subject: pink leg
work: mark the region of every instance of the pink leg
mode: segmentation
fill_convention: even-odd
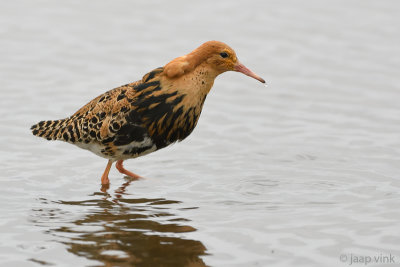
[[[101,178],[101,182],[103,186],[104,185],[109,184],[109,180],[108,176],[112,165],[112,161],[110,160],[109,160],[106,168]]]
[[[135,179],[137,179],[141,178],[140,176],[131,172],[127,170],[123,167],[123,160],[118,160],[116,164],[116,167],[120,173],[124,174],[131,177]]]

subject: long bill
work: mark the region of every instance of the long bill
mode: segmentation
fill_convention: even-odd
[[[240,72],[259,81],[262,83],[265,83],[265,80],[256,74],[245,66],[239,62],[238,63],[234,68],[235,71]]]

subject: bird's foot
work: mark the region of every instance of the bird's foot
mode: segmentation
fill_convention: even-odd
[[[104,193],[106,193],[110,186],[110,182],[109,181],[108,176],[104,176],[104,174],[101,179],[101,188],[100,190]]]
[[[133,179],[138,179],[142,178],[142,177],[125,169],[122,164],[123,160],[118,160],[116,164],[116,167],[120,173],[124,174]]]
[[[109,182],[108,184],[102,184],[100,190],[101,191],[104,193],[107,193],[107,189],[108,190],[110,186]]]

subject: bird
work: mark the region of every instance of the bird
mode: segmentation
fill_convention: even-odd
[[[108,160],[106,168],[101,177],[101,185],[109,185],[109,173],[113,162],[119,172],[135,179],[141,178],[140,176],[125,169],[122,161],[143,156],[185,139],[195,128],[202,110],[204,102],[214,83],[215,77],[230,70],[242,73],[265,84],[265,80],[243,65],[238,59],[234,50],[225,43],[218,41],[207,41],[191,52],[185,55],[174,59],[162,67],[157,68],[144,75],[142,79],[110,90],[98,96],[82,107],[71,116],[64,119],[41,121],[31,127],[32,134],[49,140],[61,140],[90,151]]]

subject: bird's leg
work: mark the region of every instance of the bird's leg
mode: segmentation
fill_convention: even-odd
[[[109,160],[106,168],[101,178],[101,181],[102,185],[109,184],[109,180],[108,176],[113,162],[111,161],[113,160]]]
[[[140,176],[131,172],[127,170],[123,167],[123,160],[118,160],[116,163],[116,167],[120,173],[124,174],[131,177],[135,179],[137,179],[141,178]]]

